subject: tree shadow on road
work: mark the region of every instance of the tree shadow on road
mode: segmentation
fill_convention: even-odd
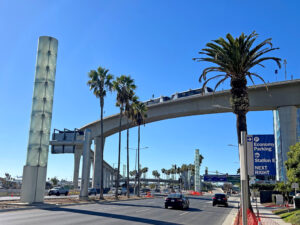
[[[154,224],[154,225],[158,224],[167,225],[180,225],[176,223],[175,223],[158,220],[152,219],[143,218],[130,216],[125,215],[115,214],[103,212],[98,212],[86,210],[76,209],[67,208],[63,208],[59,207],[61,208],[47,208],[43,210],[46,210],[56,212],[63,212],[76,213],[81,214],[94,216],[105,217],[109,218],[125,220],[130,221],[143,223],[148,224]]]
[[[202,198],[196,197],[192,197],[188,196],[188,199],[191,199],[203,201],[212,200],[212,198],[208,198],[206,197]]]
[[[141,207],[156,208],[163,208],[163,206],[148,205],[142,204],[135,204],[125,203],[111,202],[113,203],[109,203],[106,205],[110,205],[123,206],[128,206],[137,207]],[[106,203],[102,204],[104,203],[95,203],[98,204],[103,205]]]

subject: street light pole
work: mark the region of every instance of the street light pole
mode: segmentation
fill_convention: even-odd
[[[138,174],[139,169],[137,170],[137,158],[139,158],[138,155],[138,148],[128,148],[132,150],[136,150],[135,165],[135,169],[136,173],[135,177],[134,190],[135,195],[136,193],[136,186],[137,176],[141,176]],[[146,146],[141,148],[140,147],[140,151],[142,149],[147,149],[150,147]],[[139,167],[139,166],[138,164],[138,169]],[[139,161],[138,163],[139,164]],[[138,179],[139,181],[139,178]]]

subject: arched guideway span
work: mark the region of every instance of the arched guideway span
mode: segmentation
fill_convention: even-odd
[[[250,103],[249,107],[249,111],[279,110],[279,118],[283,123],[281,124],[282,136],[282,145],[285,150],[288,151],[288,147],[296,142],[296,111],[299,106],[300,108],[300,79],[273,83],[267,83],[268,91],[265,85],[250,86],[248,90]],[[218,113],[232,112],[230,101],[230,90],[226,90],[213,93],[209,93],[204,95],[200,94],[194,95],[173,100],[169,100],[148,106],[147,118],[145,122],[148,123],[168,119],[187,116]],[[88,128],[91,130],[91,138],[94,139],[95,147],[95,168],[93,178],[93,186],[99,187],[100,183],[100,171],[101,155],[100,120],[98,120],[81,127],[80,130]],[[117,114],[104,118],[104,137],[107,137],[116,133],[119,131],[119,114]],[[127,129],[127,119],[123,117],[121,129],[123,130]],[[129,127],[133,127],[135,126],[132,122]]]

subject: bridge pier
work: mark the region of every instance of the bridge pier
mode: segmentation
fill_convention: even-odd
[[[90,159],[91,149],[90,151],[91,141],[91,132],[89,129],[85,129],[84,139],[83,152],[82,174],[81,185],[80,195],[79,198],[84,200],[87,199],[88,199],[88,190],[90,174],[90,165],[91,167]]]
[[[285,106],[278,108],[278,123],[276,123],[276,111],[273,119],[275,120],[274,126],[275,134],[276,150],[277,166],[276,164],[277,172],[276,179],[282,181],[287,181],[286,171],[284,163],[287,159],[287,154],[290,146],[295,144],[297,139],[297,106]]]
[[[74,160],[74,168],[73,179],[73,183],[74,189],[78,189],[78,182],[79,172],[79,168],[82,152],[82,146],[77,146],[75,147]]]
[[[95,188],[100,188],[101,176],[101,168],[103,151],[102,147],[101,136],[98,136],[94,138],[94,162],[95,168],[93,172],[93,179],[92,186]],[[104,145],[105,143],[105,137],[104,139]],[[104,178],[103,181],[104,183]],[[104,185],[103,186],[104,188]]]

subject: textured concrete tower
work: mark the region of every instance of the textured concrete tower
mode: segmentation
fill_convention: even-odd
[[[50,132],[51,127],[52,111],[54,90],[56,67],[58,41],[54,38],[46,36],[41,36],[38,42],[38,46],[35,76],[33,97],[32,104],[31,121],[30,126],[26,165],[24,166],[23,173],[23,179],[21,197],[21,201],[30,203],[37,202],[43,202],[44,200],[45,183],[46,179],[48,155]]]
[[[199,149],[196,149],[195,152],[195,160],[194,165],[195,167],[194,188],[195,191],[200,192],[201,186],[200,180],[199,161]]]

